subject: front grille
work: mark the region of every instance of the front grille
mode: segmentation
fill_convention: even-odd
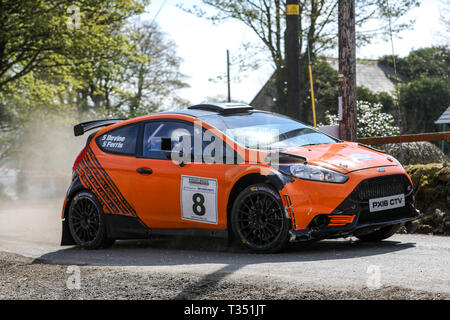
[[[359,226],[360,225],[374,223],[388,222],[390,221],[407,218],[413,217],[414,213],[411,209],[409,203],[405,207],[392,209],[380,212],[369,212],[368,207],[363,209],[360,214],[358,221]]]
[[[407,188],[409,184],[408,180],[405,175],[388,175],[390,176],[385,176],[368,179],[364,181],[358,186],[357,190],[357,194],[358,200],[362,201],[366,201],[377,198],[407,193]]]

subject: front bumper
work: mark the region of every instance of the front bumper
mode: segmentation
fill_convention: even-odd
[[[303,228],[294,228],[299,224],[293,223],[294,227],[291,231],[291,240],[295,241],[333,238],[344,237],[353,235],[357,236],[372,232],[383,227],[391,225],[402,224],[418,219],[421,215],[419,211],[414,207],[414,192],[410,180],[405,174],[397,173],[391,174],[393,175],[373,177],[360,181],[348,196],[330,213],[325,214],[315,213]],[[405,206],[398,208],[375,212],[370,212],[369,207],[369,199],[393,195],[394,194],[405,193]]]
[[[332,227],[328,226],[308,228],[301,230],[291,230],[291,241],[303,241],[325,239],[332,239],[336,238],[362,235],[370,233],[386,226],[400,224],[398,225],[403,225],[408,222],[418,219],[421,215],[419,211],[413,208],[410,215],[402,218],[392,219],[390,220],[366,223],[358,223],[357,219],[351,224],[341,227]]]

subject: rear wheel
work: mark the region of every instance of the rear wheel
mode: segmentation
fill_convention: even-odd
[[[278,192],[266,184],[255,184],[244,189],[237,197],[233,205],[231,215],[231,224],[233,233],[236,239],[243,245],[249,249],[256,252],[276,252],[282,250],[288,242],[289,238],[290,220],[286,218],[282,202]]]
[[[355,236],[360,240],[366,242],[376,242],[384,240],[390,237],[396,233],[400,227],[402,225],[396,224],[398,225],[395,225],[384,227],[378,230],[371,233],[359,236]]]
[[[71,234],[76,243],[86,249],[96,249],[111,246],[114,242],[114,240],[107,237],[104,215],[101,205],[95,196],[90,192],[86,191],[82,191],[75,196],[71,202],[69,209],[68,223]]]

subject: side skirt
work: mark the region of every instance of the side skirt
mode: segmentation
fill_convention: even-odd
[[[153,236],[159,235],[168,236],[182,236],[207,237],[228,238],[228,230],[196,229],[152,229],[145,226],[135,217],[107,214],[106,213],[105,218],[108,237],[119,240],[134,239],[147,239]]]
[[[148,227],[144,226],[136,217],[122,215],[108,214],[104,215],[106,226],[107,234],[109,238],[114,239],[120,240],[131,239],[145,239],[150,237],[151,231]]]
[[[151,232],[152,235],[162,235],[166,236],[167,235],[182,236],[203,237],[228,238],[228,230],[221,230],[199,229],[153,229]]]

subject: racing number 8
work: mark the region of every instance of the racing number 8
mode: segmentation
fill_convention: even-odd
[[[205,215],[206,211],[206,209],[204,205],[205,199],[203,195],[199,193],[195,193],[192,197],[192,199],[194,203],[192,207],[193,211],[196,215],[201,216]]]

